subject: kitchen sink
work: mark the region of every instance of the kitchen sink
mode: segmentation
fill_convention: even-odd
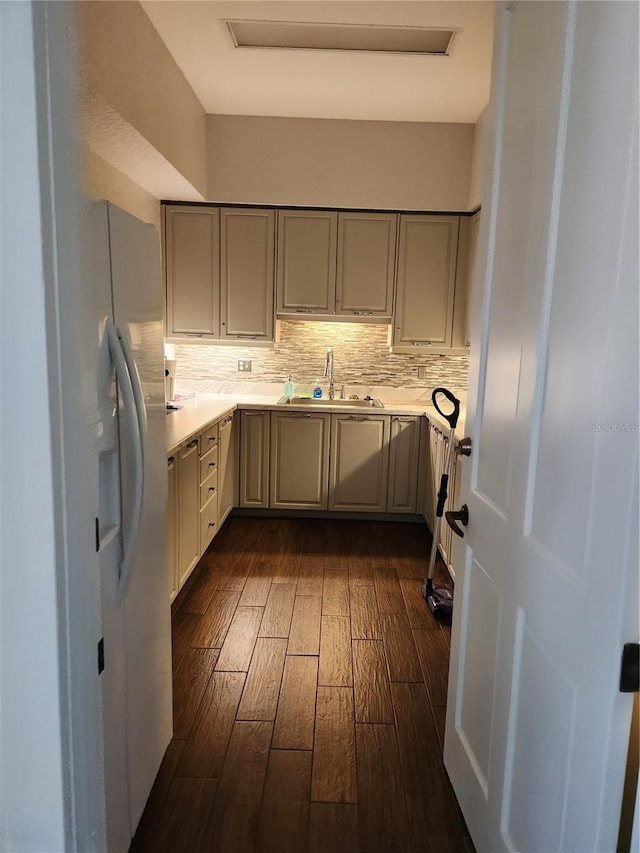
[[[283,396],[278,400],[278,404],[285,404],[305,406],[319,406],[341,408],[339,407],[376,408],[385,408],[381,400],[372,398],[368,399],[336,399],[332,400],[325,398],[318,399],[303,397],[298,397],[288,398]]]

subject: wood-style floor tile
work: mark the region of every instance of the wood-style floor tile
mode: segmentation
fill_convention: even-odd
[[[353,644],[355,721],[365,723],[386,723],[393,724],[394,720],[386,663],[382,641],[354,640]]]
[[[375,590],[373,586],[357,585],[351,588],[351,631],[353,639],[381,639],[382,637]]]
[[[412,633],[406,613],[381,614],[382,633],[389,671],[390,681],[407,681],[418,682],[422,681],[422,673],[415,646]]]
[[[256,642],[244,689],[237,714],[237,719],[255,721],[274,721],[281,684],[287,646],[287,640],[279,638],[258,638]]]
[[[318,662],[318,657],[287,656],[285,664],[273,735],[273,749],[313,749],[313,742]]]
[[[303,596],[322,596],[324,577],[324,570],[322,566],[313,565],[313,561],[309,561],[307,557],[303,556],[303,560],[299,571],[297,583],[297,594]]]
[[[432,705],[441,706],[446,706],[448,677],[448,671],[449,651],[441,631],[433,631],[415,630],[413,633],[423,677]]]
[[[272,574],[266,561],[258,561],[253,564],[249,575],[246,580],[239,602],[239,606],[256,606],[263,607],[266,605],[272,578]]]
[[[297,750],[271,750],[260,815],[258,831],[257,852],[262,853],[299,853],[308,833],[312,755],[311,751]]]
[[[319,655],[322,600],[320,596],[304,596],[296,595],[290,630],[287,653],[291,655]]]
[[[405,613],[405,608],[404,601],[398,579],[395,572],[392,568],[385,568],[379,567],[374,569],[374,582],[378,604],[378,609],[381,614],[386,613]]]
[[[356,724],[358,783],[358,822],[360,849],[369,853],[396,851],[400,853],[411,850],[411,844],[407,813],[403,791],[403,776],[397,748],[395,726],[389,725]]]
[[[205,648],[221,648],[234,615],[241,594],[232,590],[222,590],[216,592],[206,612],[205,617],[201,618],[191,640],[193,646]]]
[[[187,649],[197,645],[193,640],[196,635],[203,617],[199,614],[190,613],[172,608],[172,664],[174,673],[179,665],[183,655]]]
[[[327,687],[319,686],[317,692],[311,800],[338,803],[357,803],[356,755],[355,741],[353,690],[347,687]]]
[[[169,790],[185,744],[184,740],[173,739],[168,747],[155,780],[153,787],[145,808],[143,816],[132,843],[129,853],[135,853],[148,849],[148,845],[153,843],[153,835],[158,825],[162,825],[166,813],[163,809],[165,798]]]
[[[173,685],[173,714],[174,738],[186,738],[188,734],[219,655],[219,651],[215,649],[188,648],[183,655],[181,661],[174,674]]]
[[[255,849],[257,828],[268,761],[273,724],[268,722],[236,722],[233,729],[209,824],[209,853],[246,853]]]
[[[255,607],[242,607],[238,606],[228,631],[216,665],[216,671],[248,671],[260,625],[263,615],[263,609]]]
[[[438,622],[431,612],[421,592],[421,582],[407,579],[401,579],[400,584],[405,604],[406,609],[411,627],[415,629],[434,630],[439,630]]]
[[[358,809],[356,805],[312,802],[310,810],[309,836],[308,853],[358,853]]]
[[[173,777],[162,806],[162,818],[151,827],[146,838],[132,844],[131,853],[136,850],[154,851],[154,853],[206,853],[210,848],[210,820],[213,810],[218,787],[218,780]]]
[[[217,778],[220,774],[228,744],[234,724],[236,713],[245,681],[245,673],[227,672],[217,672],[212,675],[188,739],[183,750],[176,773],[180,776]]]
[[[341,616],[323,616],[321,622],[320,656],[319,665],[319,684],[326,686],[349,686],[353,685],[351,655],[351,633],[350,618]]]
[[[259,634],[262,637],[273,637],[288,638],[296,592],[296,585],[291,583],[279,583],[271,585]]]
[[[349,592],[348,571],[340,569],[326,569],[324,575],[322,612],[324,616],[349,616]]]
[[[436,706],[432,705],[431,709],[439,741],[441,754],[443,753],[446,722],[446,706]]]

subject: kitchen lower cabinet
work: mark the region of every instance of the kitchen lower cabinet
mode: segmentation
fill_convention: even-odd
[[[389,471],[387,498],[387,511],[391,513],[408,513],[415,514],[417,509],[417,495],[421,416],[392,416],[390,428]]]
[[[177,489],[178,509],[177,516],[178,530],[178,588],[183,585],[200,558],[199,509],[199,466],[198,439],[194,439],[177,452],[178,463]]]
[[[219,463],[218,486],[218,526],[221,527],[223,523],[237,502],[237,431],[235,421],[235,415],[231,414],[219,422]]]
[[[175,456],[169,456],[167,463],[168,488],[166,525],[167,539],[167,564],[170,601],[172,602],[177,594],[179,586],[177,555],[178,533],[177,504],[177,479],[178,475],[177,460]]]
[[[200,557],[204,554],[218,529],[219,463],[220,450],[218,440],[218,428],[217,424],[199,436],[199,445],[201,449],[199,460],[199,544]],[[207,440],[213,437],[215,442],[207,447]]]
[[[267,509],[269,504],[270,440],[270,411],[243,410],[240,415],[240,448],[239,471],[239,506],[243,508]]]
[[[331,418],[330,414],[297,412],[275,412],[271,412],[270,507],[276,509],[309,509],[326,510],[328,505],[328,479]]]
[[[329,510],[384,512],[387,504],[387,489],[389,462],[390,417],[382,415],[346,415],[332,415],[331,465],[330,470]]]

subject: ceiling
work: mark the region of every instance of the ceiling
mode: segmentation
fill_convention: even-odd
[[[442,2],[393,0],[325,0],[291,0],[282,3],[269,0],[142,0],[141,4],[208,114],[221,114],[388,121],[475,123],[488,101],[493,31],[493,2],[446,0]],[[226,23],[227,19],[259,21],[340,23],[445,28],[458,29],[449,57],[405,54],[235,47]]]

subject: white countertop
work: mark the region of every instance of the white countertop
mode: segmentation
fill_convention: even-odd
[[[424,415],[448,432],[449,426],[431,404],[398,402],[383,400],[384,408],[366,408],[344,405],[331,406],[326,403],[318,405],[309,404],[295,405],[278,403],[280,397],[273,395],[212,394],[200,393],[192,398],[175,401],[182,408],[168,413],[166,419],[166,452],[171,453],[213,422],[222,418],[237,409],[280,409],[294,411],[323,411],[327,413],[409,415]],[[462,407],[455,435],[458,439],[464,436],[465,409]]]

